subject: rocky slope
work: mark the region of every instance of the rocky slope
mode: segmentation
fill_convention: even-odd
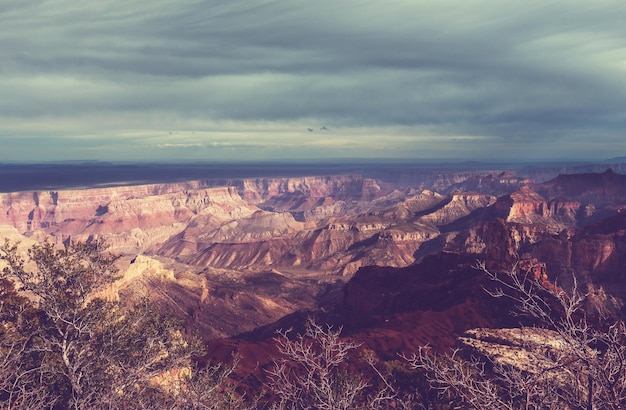
[[[624,317],[626,249],[626,210],[626,182],[623,175],[610,172],[562,177],[540,184],[505,173],[453,174],[430,181],[441,190],[387,183],[354,175],[284,178],[225,179],[220,187],[206,181],[93,189],[0,194],[0,236],[28,244],[49,236],[60,245],[65,241],[100,236],[107,239],[115,252],[125,255],[118,261],[122,277],[102,295],[128,304],[147,296],[206,338],[210,360],[229,361],[234,350],[242,355],[238,376],[258,386],[275,350],[272,339],[277,329],[301,330],[307,316],[344,329],[344,333],[390,362],[427,344],[439,351],[449,351],[460,341],[481,354],[498,354],[503,357],[521,357],[519,344],[529,345],[536,335],[519,335],[520,318],[509,315],[513,306],[506,300],[492,298],[483,290],[493,285],[485,275],[472,267],[477,260],[485,261],[492,270],[531,267],[536,277],[570,290],[574,274],[593,308],[601,308],[606,316]]]
[[[43,234],[53,236],[60,242],[73,238],[83,240],[90,236],[103,236],[109,241],[113,249],[131,252],[146,248],[155,242],[162,240],[183,229],[193,216],[205,210],[220,218],[229,213],[237,215],[253,212],[256,208],[242,201],[234,189],[225,187],[213,188],[203,188],[200,182],[163,185],[155,185],[47,192],[0,194],[0,205],[4,211],[0,215],[0,224],[13,226],[23,234],[32,235]]]
[[[59,244],[98,236],[106,239],[115,253],[126,255],[119,263],[123,276],[105,296],[129,302],[143,295],[158,301],[208,338],[220,337],[248,331],[297,310],[315,307],[315,296],[333,281],[317,276],[341,271],[352,262],[352,272],[363,264],[373,263],[362,250],[371,238],[397,222],[384,220],[388,216],[410,219],[417,213],[442,201],[443,197],[431,192],[423,194],[401,192],[379,186],[377,182],[353,176],[228,181],[232,186],[208,187],[206,182],[143,185],[128,187],[4,194],[0,196],[3,211],[0,216],[3,238],[28,242],[49,238]],[[390,232],[386,240],[417,243],[430,235],[426,226],[425,230],[405,229]],[[411,262],[410,250],[403,250],[406,260],[391,254],[390,263],[403,265]],[[369,214],[375,210],[384,210],[385,216]],[[290,268],[287,277],[279,270]]]
[[[414,253],[425,242],[439,235],[438,227],[468,215],[474,210],[495,202],[495,197],[471,193],[443,196],[430,191],[416,192],[402,192],[396,190],[370,201],[362,201],[362,193],[355,199],[344,198],[337,202],[330,196],[313,202],[321,204],[313,208],[299,200],[292,203],[283,199],[284,195],[280,194],[280,200],[266,200],[264,204],[272,203],[272,211],[258,212],[217,227],[201,225],[199,221],[165,243],[156,253],[172,257],[178,255],[182,261],[195,265],[235,269],[255,269],[303,270],[351,275],[361,266],[376,264],[390,266],[405,266],[415,261]]]
[[[108,239],[113,251],[128,255],[122,270],[127,272],[125,285],[114,293],[130,295],[134,289],[157,295],[180,312],[183,319],[200,324],[208,338],[246,331],[299,309],[316,307],[316,295],[331,284],[354,276],[356,282],[372,266],[402,268],[418,262],[428,255],[444,252],[495,261],[504,267],[524,258],[535,258],[547,264],[550,277],[564,279],[578,274],[598,300],[618,311],[626,294],[620,283],[624,259],[624,216],[618,211],[626,202],[625,176],[608,171],[602,174],[563,176],[539,185],[506,173],[457,176],[446,182],[449,193],[390,184],[354,175],[286,178],[229,179],[226,186],[213,186],[207,181],[94,189],[0,194],[0,224],[10,237],[37,239],[50,235],[56,242],[100,236]],[[379,303],[375,294],[363,296],[370,303]],[[256,282],[255,293],[248,291],[249,279]],[[429,296],[407,296],[412,302]],[[230,316],[230,325],[219,327]],[[148,260],[159,261],[158,269]],[[180,295],[169,299],[162,295]],[[506,186],[512,189],[501,195]],[[465,187],[476,191],[461,191]]]
[[[505,300],[492,298],[483,290],[493,285],[486,277],[471,267],[478,260],[486,261],[490,269],[497,271],[507,270],[516,265],[520,269],[529,268],[536,277],[549,285],[555,281],[564,289],[571,289],[573,274],[578,278],[579,290],[589,294],[588,301],[591,313],[600,307],[607,317],[622,317],[626,291],[623,272],[626,265],[626,211],[619,211],[621,200],[619,194],[614,201],[583,192],[591,191],[582,184],[583,194],[561,189],[558,181],[552,181],[545,187],[537,185],[519,188],[496,199],[481,199],[473,209],[468,209],[449,221],[432,216],[449,205],[455,199],[450,196],[437,196],[429,208],[408,212],[404,206],[390,207],[378,216],[388,212],[414,224],[429,222],[433,233],[421,244],[433,255],[424,257],[419,263],[399,268],[380,266],[360,267],[342,289],[342,293],[326,300],[323,309],[291,315],[242,337],[226,341],[214,341],[215,358],[233,349],[260,358],[254,352],[257,346],[271,350],[269,341],[275,329],[293,327],[297,329],[307,315],[316,317],[318,321],[344,326],[345,334],[371,348],[382,358],[394,361],[399,353],[409,353],[418,346],[427,344],[438,350],[444,350],[457,346],[457,337],[464,337],[465,344],[479,350],[501,349],[504,356],[513,354],[524,355],[514,343],[530,344],[535,336],[549,338],[549,334],[520,336],[518,330],[502,330],[500,337],[507,340],[503,347],[495,339],[499,332],[484,329],[509,328],[532,324],[510,314],[513,306]],[[609,176],[603,190],[617,192],[626,187],[620,177]],[[589,206],[614,212],[604,219],[589,219],[585,211]],[[393,228],[387,228],[368,245],[368,252]],[[334,225],[334,229],[357,230],[348,223]],[[603,176],[588,177],[594,181],[589,186],[598,185]],[[482,327],[480,332],[468,330]],[[464,205],[468,201],[457,198]]]
[[[158,305],[164,311],[182,321],[190,331],[201,336],[206,340],[221,338],[252,331],[260,326],[276,321],[296,311],[316,308],[316,296],[324,291],[328,283],[311,278],[310,280],[300,280],[287,277],[277,272],[246,273],[222,269],[197,269],[193,267],[173,262],[167,258],[139,255],[131,259],[124,257],[118,263],[121,274],[119,279],[97,295],[106,299],[118,301],[127,306],[137,303],[142,303],[145,298]]]

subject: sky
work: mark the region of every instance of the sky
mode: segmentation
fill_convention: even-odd
[[[0,161],[117,160],[121,161],[278,160],[362,158],[543,159],[600,159],[626,155],[626,2],[603,0],[389,0],[383,1],[323,0],[0,0]]]

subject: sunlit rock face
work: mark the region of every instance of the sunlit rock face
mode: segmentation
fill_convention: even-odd
[[[135,303],[143,303],[147,299],[183,322],[196,333],[206,339],[226,337],[253,330],[261,325],[278,320],[282,317],[300,309],[309,309],[313,307],[314,296],[319,290],[317,285],[299,283],[278,273],[268,272],[253,274],[246,274],[235,271],[207,269],[199,270],[171,263],[167,259],[151,256],[139,255],[130,260],[124,258],[117,263],[120,270],[120,278],[96,295],[107,300],[119,301],[125,306],[131,306]]]
[[[579,202],[566,200],[558,198],[553,200],[547,200],[528,186],[523,186],[522,188],[508,195],[499,198],[498,209],[507,222],[511,222],[526,225],[539,225],[544,226],[546,230],[556,234],[567,227],[576,226],[578,221],[578,216],[581,205]]]
[[[11,239],[41,240],[48,236],[60,246],[68,241],[102,237],[111,245],[110,251],[124,255],[127,265],[121,264],[123,279],[109,297],[123,299],[140,289],[174,307],[189,322],[199,323],[207,337],[233,335],[301,309],[314,309],[320,290],[346,280],[371,266],[402,268],[421,262],[426,256],[445,252],[494,261],[504,268],[531,257],[547,265],[547,276],[564,281],[575,272],[597,303],[611,304],[613,311],[618,311],[626,294],[622,273],[626,264],[623,215],[617,212],[626,199],[623,177],[610,173],[582,177],[581,181],[568,177],[541,184],[506,174],[481,175],[457,174],[440,179],[443,192],[391,184],[354,175],[243,179],[223,181],[224,187],[205,181],[48,192],[24,192],[0,194],[0,234]],[[372,289],[369,297],[368,303],[377,303]],[[219,325],[220,318],[229,318],[229,325]],[[440,275],[434,267],[431,275]]]
[[[473,211],[477,209],[486,207],[495,203],[496,199],[494,196],[471,193],[465,193],[461,194],[455,194],[450,196],[444,205],[440,208],[419,218],[419,222],[428,223],[439,226],[448,224],[468,215]]]
[[[177,255],[188,264],[234,269],[303,269],[317,272],[350,275],[354,274],[359,267],[368,265],[405,266],[415,261],[415,253],[422,244],[439,236],[438,227],[466,216],[478,208],[487,206],[495,202],[494,196],[467,193],[445,196],[429,191],[374,190],[380,195],[371,201],[362,199],[371,196],[371,183],[359,185],[359,190],[353,191],[354,198],[345,197],[345,177],[341,177],[336,193],[328,191],[328,187],[314,189],[316,193],[323,192],[331,196],[310,202],[302,201],[303,193],[298,191],[288,200],[284,192],[278,192],[276,197],[265,198],[264,203],[258,205],[266,209],[218,226],[204,226],[195,221],[182,233],[167,241],[156,253],[173,257]],[[333,197],[342,198],[336,201]]]
[[[199,188],[200,183],[171,184],[46,192],[7,194],[0,195],[0,203],[5,211],[0,216],[0,223],[11,225],[23,233],[32,235],[39,232],[52,236],[60,242],[70,239],[81,240],[96,236],[103,237],[110,243],[111,250],[131,253],[143,250],[156,243],[160,243],[185,228],[190,221],[198,214],[207,213],[220,220],[254,212],[257,208],[243,201],[234,188],[223,187],[213,188]]]
[[[0,222],[34,238],[52,235],[57,242],[98,236],[107,239],[113,251],[129,254],[144,253],[164,256],[195,266],[259,271],[266,269],[302,270],[351,276],[363,265],[405,266],[432,252],[443,249],[487,254],[512,260],[521,253],[531,252],[535,243],[544,242],[549,249],[550,238],[606,212],[609,200],[597,192],[620,194],[621,176],[609,172],[591,176],[584,174],[580,182],[568,177],[561,177],[544,184],[520,185],[529,181],[506,173],[482,175],[460,174],[440,182],[455,192],[445,195],[429,190],[402,188],[356,175],[245,179],[228,181],[232,186],[210,187],[206,181],[50,192],[25,192],[0,195],[4,212],[0,214]],[[514,192],[498,197],[484,193],[460,191],[464,185],[486,191],[514,187]],[[503,234],[493,226],[494,219],[502,219],[507,227]]]
[[[540,328],[527,327],[523,328],[488,329],[482,328],[468,330],[463,337],[459,338],[460,345],[466,348],[475,355],[488,356],[495,364],[511,366],[520,370],[552,379],[564,376],[562,368],[556,358],[564,361],[568,359],[575,363],[576,353],[568,342],[556,331]],[[587,354],[595,354],[591,350]]]
[[[520,226],[513,240],[518,244],[534,243],[542,228],[550,234],[558,234],[565,228],[576,226],[579,220],[605,211],[607,198],[597,196],[598,192],[620,194],[619,175],[608,172],[594,176],[582,175],[582,183],[572,182],[571,178],[561,177],[547,183],[525,186],[497,199],[493,195],[459,191],[463,184],[485,190],[519,185],[524,180],[505,173],[482,175],[460,174],[440,182],[449,188],[455,184],[455,192],[447,196],[429,190],[401,189],[356,175],[232,180],[232,187],[208,187],[209,182],[193,182],[65,191],[3,194],[0,198],[4,211],[0,216],[0,222],[14,227],[20,232],[35,236],[42,233],[54,236],[59,242],[96,236],[106,237],[113,249],[124,253],[147,252],[184,260],[188,263],[227,268],[297,267],[334,273],[353,274],[359,267],[374,263],[404,266],[417,260],[415,254],[422,245],[437,238],[444,229],[448,233],[441,240],[449,244],[456,236],[449,233],[461,229],[452,225],[459,220],[481,223],[485,216],[476,212],[493,208],[496,216]],[[466,236],[466,248],[478,251],[486,246],[470,231]],[[582,203],[575,198],[600,201]]]

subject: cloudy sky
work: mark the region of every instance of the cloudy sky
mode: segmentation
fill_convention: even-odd
[[[626,155],[626,3],[622,0],[454,0],[314,0],[0,0],[0,161],[35,161],[73,159],[134,160],[223,160],[376,157],[489,159],[494,158],[548,159],[557,158],[596,159]]]

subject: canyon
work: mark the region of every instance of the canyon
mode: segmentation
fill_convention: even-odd
[[[626,258],[626,176],[606,168],[600,172],[558,175],[541,183],[526,174],[503,170],[410,174],[387,179],[353,173],[326,175],[205,179],[76,189],[14,191],[0,194],[0,235],[11,241],[21,241],[23,247],[46,239],[60,247],[70,242],[102,237],[119,258],[120,279],[101,293],[103,297],[128,303],[146,296],[175,315],[205,339],[211,360],[224,360],[235,350],[243,356],[241,373],[254,373],[253,361],[262,362],[276,329],[301,328],[306,316],[343,328],[345,333],[388,360],[427,344],[441,350],[451,349],[470,328],[511,328],[510,305],[488,297],[483,290],[490,282],[473,267],[478,259],[496,271],[518,266],[539,267],[546,279],[568,289],[574,276],[588,296],[588,304],[606,316],[623,318],[626,293],[624,281]]]

